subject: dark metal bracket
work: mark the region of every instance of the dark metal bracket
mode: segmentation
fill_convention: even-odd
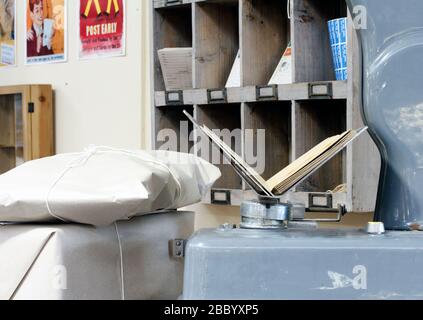
[[[229,190],[221,190],[213,189],[215,190],[211,190],[211,204],[222,205],[231,205],[231,191]]]
[[[180,4],[182,4],[182,0],[166,0],[165,5],[166,6],[170,6]]]
[[[209,89],[208,88],[207,93],[208,104],[227,103],[227,89]]]
[[[178,90],[176,91],[166,91],[165,94],[166,105],[183,105],[184,101],[183,100],[183,92],[182,90]]]
[[[271,101],[278,100],[278,86],[276,85],[270,85],[266,86],[256,86],[256,100],[259,101]]]
[[[332,82],[319,82],[317,83],[309,83],[308,88],[309,95],[309,99],[332,99],[333,97],[333,87]]]

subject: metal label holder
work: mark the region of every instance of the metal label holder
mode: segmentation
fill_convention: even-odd
[[[182,0],[166,0],[165,2],[165,6],[171,6],[175,5],[182,4]]]
[[[166,105],[177,105],[179,106],[184,104],[183,95],[183,91],[181,90],[175,90],[173,91],[166,91],[165,94],[165,99]]]
[[[211,190],[211,204],[220,205],[231,205],[231,191],[229,190],[222,190],[215,189]],[[223,196],[223,200],[220,199],[219,195],[222,196]]]
[[[333,86],[332,82],[319,82],[315,83],[309,83],[308,86],[308,91],[309,99],[333,99]]]
[[[226,88],[224,89],[208,89],[207,92],[207,96],[208,104],[214,104],[223,103],[227,103],[227,90]]]
[[[278,100],[278,86],[276,85],[268,85],[264,86],[256,86],[256,100],[259,101],[274,101]]]

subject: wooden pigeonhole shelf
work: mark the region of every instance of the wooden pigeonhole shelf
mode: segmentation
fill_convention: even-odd
[[[361,70],[358,43],[350,14],[343,0],[193,0],[152,0],[153,24],[152,36],[154,62],[153,71],[153,143],[155,148],[167,147],[175,151],[205,153],[206,160],[211,160],[212,148],[206,152],[204,148],[196,148],[198,132],[188,123],[182,112],[187,109],[201,124],[206,124],[212,129],[230,129],[233,135],[228,141],[233,149],[243,157],[251,154],[262,159],[256,163],[265,163],[263,178],[269,178],[327,137],[363,126],[360,110],[361,96],[360,88]],[[380,165],[380,155],[367,133],[344,152],[333,159],[308,179],[286,194],[283,200],[306,203],[310,193],[325,193],[343,185],[339,192],[333,193],[333,205],[345,204],[348,210],[358,212],[369,212],[374,210]],[[166,92],[157,50],[172,47],[193,47],[193,75],[192,88]],[[334,72],[327,24],[328,20],[349,16],[348,47],[348,81],[336,81]],[[254,195],[235,173],[228,163],[219,164],[223,174],[210,194],[205,197],[204,203],[212,203],[238,205],[245,199],[252,199]],[[289,41],[292,45],[293,65],[293,84],[269,86],[268,83]],[[241,56],[241,86],[237,88],[224,88],[239,49]],[[172,129],[185,139],[167,140],[163,137],[163,129]],[[257,145],[257,137],[263,133],[266,139],[265,147]],[[254,135],[246,135],[244,129],[253,129]]]

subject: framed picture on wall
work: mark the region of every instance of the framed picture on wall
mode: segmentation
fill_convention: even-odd
[[[16,4],[16,0],[0,0],[0,67],[15,66],[16,64]]]
[[[25,54],[25,64],[30,65],[52,63],[65,62],[67,58],[67,41],[66,0],[26,0],[26,14],[25,25],[26,29]]]
[[[78,56],[80,60],[104,57],[109,57],[124,56],[126,53],[126,25],[125,21],[126,17],[125,4],[125,0],[79,0],[79,37]]]

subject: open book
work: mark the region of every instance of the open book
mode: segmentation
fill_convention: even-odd
[[[267,181],[263,178],[237,154],[227,145],[211,130],[206,125],[200,126],[188,112],[184,111],[184,113],[194,125],[198,129],[210,139],[221,151],[244,181],[259,195],[275,198],[279,197],[294,187],[312,174],[345,148],[360,135],[367,130],[367,127],[359,130],[349,130],[342,134],[336,136],[330,137],[296,160]]]

